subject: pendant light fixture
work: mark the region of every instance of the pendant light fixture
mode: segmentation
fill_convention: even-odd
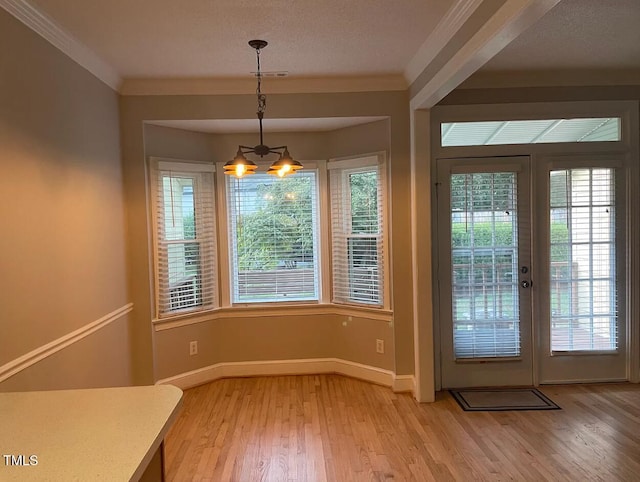
[[[239,145],[235,158],[224,165],[224,173],[238,178],[255,173],[257,169],[257,165],[252,161],[246,158],[244,154],[254,154],[263,157],[269,154],[279,154],[279,159],[272,164],[267,172],[270,174],[282,177],[293,174],[298,170],[303,168],[301,163],[293,159],[289,153],[287,146],[270,147],[264,144],[263,137],[263,119],[266,108],[266,97],[261,91],[261,83],[262,75],[260,67],[260,51],[269,44],[263,40],[252,40],[247,43],[256,50],[257,60],[257,87],[256,91],[258,103],[257,115],[259,122],[259,127],[260,143],[253,147]]]

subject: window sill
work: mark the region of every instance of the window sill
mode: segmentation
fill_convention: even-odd
[[[335,304],[331,303],[319,304],[299,304],[272,306],[259,305],[255,306],[239,306],[219,308],[206,311],[186,313],[170,317],[152,320],[155,331],[162,331],[189,325],[221,319],[242,318],[283,317],[309,315],[336,315],[349,316],[385,322],[389,323],[393,321],[393,311],[377,308]]]

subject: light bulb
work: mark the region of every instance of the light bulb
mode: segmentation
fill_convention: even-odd
[[[278,176],[281,177],[285,176],[291,169],[291,166],[288,164],[284,164],[278,171]]]
[[[237,164],[235,169],[235,173],[236,177],[241,178],[244,174],[246,172],[246,168],[244,164]]]

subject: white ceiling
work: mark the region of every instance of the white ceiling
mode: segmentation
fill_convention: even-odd
[[[623,70],[640,68],[640,0],[562,0],[533,26],[518,37],[484,65],[481,71],[514,71],[582,69],[586,70],[607,69]]]
[[[255,55],[246,42],[253,38],[264,38],[271,43],[263,54],[263,69],[271,71],[287,71],[294,76],[339,76],[401,74],[449,9],[458,2],[451,0],[298,0],[28,0],[31,4],[51,18],[114,68],[124,78],[164,78],[243,77],[255,70]],[[533,27],[517,38],[485,66],[484,70],[515,70],[584,68],[640,68],[640,0],[562,0]]]
[[[453,1],[447,0],[183,0],[28,0],[37,8],[59,23],[62,27],[113,66],[123,78],[142,77],[147,78],[242,77],[256,70],[255,53],[246,43],[255,38],[268,40],[270,44],[262,54],[263,69],[269,71],[286,71],[295,76],[375,75],[401,73]]]

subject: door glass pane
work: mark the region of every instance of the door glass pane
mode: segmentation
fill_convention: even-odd
[[[615,255],[615,208],[614,169],[593,168],[585,169],[556,170],[550,172],[550,216],[551,250],[550,254],[551,344],[552,351],[617,350],[617,309]]]
[[[451,229],[453,333],[455,358],[515,357],[520,355],[520,336],[518,270],[518,231],[516,211],[517,201],[516,173],[508,172],[495,173],[451,174]]]

